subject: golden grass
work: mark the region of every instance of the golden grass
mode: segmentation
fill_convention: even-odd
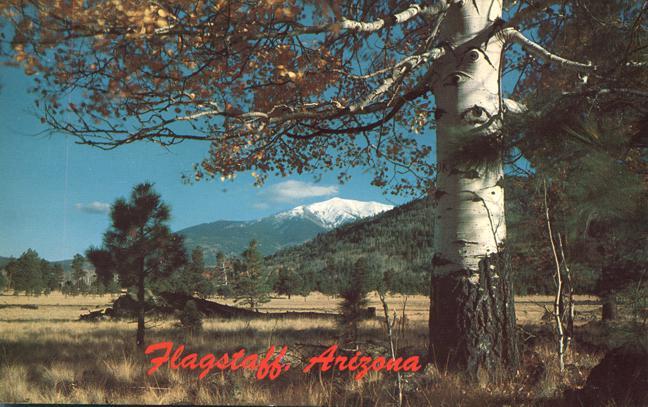
[[[205,404],[374,405],[393,405],[395,398],[395,375],[387,373],[372,373],[357,383],[345,372],[303,374],[300,368],[294,368],[274,381],[254,379],[251,372],[213,372],[200,381],[195,372],[176,371],[163,367],[152,376],[145,375],[150,365],[142,351],[134,347],[135,325],[132,321],[81,322],[76,319],[84,310],[109,305],[111,296],[65,297],[56,293],[49,296],[32,297],[7,295],[0,297],[0,304],[37,304],[39,309],[8,308],[0,309],[0,402],[156,404],[190,403]],[[547,374],[538,382],[528,383],[523,373],[514,380],[480,388],[468,388],[456,375],[428,367],[426,374],[406,375],[405,405],[532,405],[539,400],[553,400],[567,386],[582,384],[587,372],[600,358],[600,354],[574,353],[568,363],[575,363],[577,373],[562,377],[556,370],[555,356],[551,343],[540,342],[531,349],[547,367]],[[201,354],[231,352],[243,347],[252,352],[263,352],[271,345],[287,345],[294,350],[299,343],[330,345],[338,342],[339,333],[332,319],[301,318],[284,320],[205,320],[202,334],[190,336],[177,327],[174,320],[148,321],[147,343],[166,340],[187,344],[188,349]],[[411,354],[424,354],[427,340],[427,298],[420,296],[407,297],[407,329],[397,345]],[[316,293],[308,297],[278,298],[263,306],[265,310],[281,311],[298,310],[335,311],[339,300]],[[544,310],[541,303],[550,304],[551,297],[523,297],[518,300],[517,312],[524,322],[539,322]],[[384,342],[384,329],[379,319],[362,323],[360,340]],[[389,297],[390,304],[400,315],[404,297]],[[372,297],[371,305],[379,308],[376,297]]]

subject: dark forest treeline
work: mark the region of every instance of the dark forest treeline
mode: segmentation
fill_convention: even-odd
[[[11,290],[16,294],[22,293],[35,295],[48,294],[53,291],[60,291],[67,295],[90,294],[101,294],[120,291],[116,281],[106,285],[97,280],[85,266],[85,259],[78,253],[71,262],[71,270],[67,276],[63,266],[60,262],[50,262],[41,258],[35,250],[29,249],[16,258],[9,258],[0,271],[0,290]]]

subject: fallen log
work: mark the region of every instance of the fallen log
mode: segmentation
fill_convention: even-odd
[[[12,308],[33,309],[38,309],[38,305],[34,304],[0,304],[0,309],[8,308]]]
[[[146,314],[171,315],[183,310],[188,301],[194,301],[198,310],[207,318],[242,319],[263,319],[320,318],[333,319],[337,318],[338,314],[332,313],[307,311],[263,312],[227,305],[181,293],[164,292],[154,299],[146,303]],[[137,302],[127,294],[119,297],[113,302],[113,307],[89,312],[80,316],[80,320],[91,321],[102,320],[108,318],[124,318],[135,317],[137,310]],[[367,309],[366,318],[375,318],[375,309]]]
[[[221,304],[214,301],[207,300],[180,293],[163,293],[159,295],[164,301],[175,309],[182,310],[188,300],[192,300],[196,303],[197,309],[207,317],[219,317],[228,319],[233,318],[241,319],[242,318],[266,319],[285,318],[334,318],[338,315],[334,313],[314,312],[310,311],[302,312],[298,311],[276,312],[262,312]]]

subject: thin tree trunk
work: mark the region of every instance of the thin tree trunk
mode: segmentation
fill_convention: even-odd
[[[140,268],[138,278],[138,289],[137,293],[138,301],[138,313],[137,332],[137,336],[136,343],[138,347],[144,347],[145,331],[145,269],[144,258],[140,263]]]
[[[555,273],[554,275],[556,287],[556,293],[554,299],[553,310],[556,326],[559,363],[560,374],[564,372],[565,340],[562,317],[563,315],[563,284],[561,268],[553,235],[549,205],[548,204],[546,179],[543,179],[545,215],[548,235],[555,266]]]
[[[393,328],[396,321],[396,313],[394,313],[394,316],[390,321],[388,305],[384,293],[379,293],[379,297],[382,304],[384,313],[387,332],[388,337],[390,345],[390,351],[392,359],[396,359],[396,350],[393,332]],[[397,372],[398,400],[397,406],[399,407],[403,405],[403,391],[402,380],[400,372]],[[404,310],[403,313],[404,316]]]
[[[438,200],[435,224],[434,284],[430,317],[430,353],[439,362],[449,361],[480,381],[501,373],[514,372],[518,365],[518,355],[513,294],[506,262],[504,243],[506,232],[504,213],[503,162],[501,147],[501,106],[500,79],[504,39],[495,34],[502,11],[501,1],[496,0],[474,0],[450,7],[438,41],[449,44],[453,52],[448,52],[434,64],[439,77],[433,85],[436,101],[438,178],[436,196]]]
[[[616,300],[616,294],[612,291],[608,291],[602,298],[602,317],[603,321],[613,321],[618,319],[618,312]]]

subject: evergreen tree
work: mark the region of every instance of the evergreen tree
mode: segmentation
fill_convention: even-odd
[[[269,294],[271,289],[267,275],[263,267],[263,258],[258,250],[256,241],[252,240],[249,244],[248,248],[243,252],[240,260],[235,262],[236,280],[234,288],[235,301],[248,306],[253,309],[258,309],[259,305],[270,300]]]
[[[120,288],[118,283],[114,278],[109,280],[107,284],[104,281],[103,285],[104,284],[106,288],[106,292],[112,294],[118,293],[120,290]]]
[[[86,274],[83,268],[85,263],[84,257],[80,254],[75,254],[72,261],[71,268],[71,276],[73,284],[76,286],[76,291],[80,293],[87,291],[87,285],[85,280]]]
[[[90,248],[87,252],[88,257],[104,280],[114,273],[118,275],[123,287],[132,288],[137,292],[138,318],[136,344],[144,347],[145,327],[145,292],[154,280],[170,276],[173,272],[186,264],[186,258],[182,236],[172,233],[167,224],[170,218],[170,209],[161,199],[150,183],[142,183],[134,187],[128,200],[121,198],[116,200],[111,209],[111,225],[104,235],[102,249]]]
[[[277,278],[273,288],[276,293],[280,295],[287,295],[289,299],[295,294],[301,292],[300,282],[301,282],[297,274],[291,268],[287,267],[280,267]]]
[[[6,288],[9,289],[13,289],[15,285],[14,282],[15,276],[18,270],[18,264],[17,259],[13,258],[11,258],[4,268],[6,275],[7,282],[6,284]]]
[[[180,324],[184,329],[188,330],[191,334],[198,333],[202,330],[202,319],[203,315],[198,309],[196,304],[194,300],[190,300],[185,303],[185,305],[180,315]]]
[[[101,279],[96,276],[95,276],[92,281],[89,287],[88,286],[88,290],[90,294],[99,295],[104,295],[107,291],[106,287],[102,281]]]
[[[22,292],[34,294],[40,294],[44,288],[44,284],[42,276],[41,261],[36,251],[29,249],[17,259],[15,263],[8,265],[7,269],[10,271],[14,291],[17,293]]]
[[[351,270],[346,270],[350,274],[344,283],[342,288],[339,293],[342,298],[342,302],[340,308],[339,322],[346,342],[353,342],[357,340],[359,323],[366,318],[366,307],[368,303],[367,295],[370,289],[375,288],[376,281],[372,281],[368,260],[364,257],[357,260]]]
[[[40,270],[41,278],[43,286],[43,294],[49,295],[53,289],[50,285],[53,277],[53,266],[47,261],[41,258],[40,266]]]
[[[8,286],[8,279],[3,272],[0,271],[0,293],[4,292],[4,291]]]
[[[61,290],[63,285],[64,277],[64,270],[62,264],[55,264],[50,267],[47,283],[48,288],[53,291],[54,290]]]
[[[199,246],[192,250],[190,263],[186,267],[188,270],[188,284],[190,289],[202,297],[207,297],[213,294],[214,288],[211,281],[205,277],[205,272],[206,272],[204,260],[204,253],[202,248]]]
[[[207,297],[213,293],[214,289],[210,280],[205,277],[205,269],[203,249],[198,246],[192,250],[191,259],[187,265],[173,273],[170,279],[157,282],[159,291],[181,292],[190,295],[196,294],[203,298]]]

